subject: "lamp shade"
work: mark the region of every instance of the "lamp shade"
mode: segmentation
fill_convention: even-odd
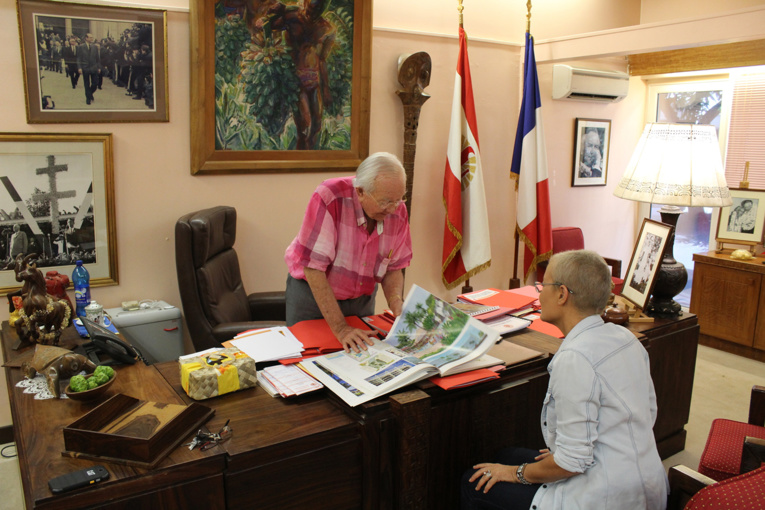
[[[722,160],[715,128],[709,125],[648,123],[645,128],[624,174],[613,194],[624,199],[665,205],[719,207],[732,205],[732,201],[723,171]]]

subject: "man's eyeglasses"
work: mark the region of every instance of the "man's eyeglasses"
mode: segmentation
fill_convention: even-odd
[[[406,200],[406,195],[400,200],[394,201],[386,200],[382,201],[378,201],[370,192],[369,195],[374,201],[380,209],[385,210],[390,209],[393,205],[396,209],[402,202],[403,204]]]
[[[539,281],[535,282],[534,286],[538,293],[542,292],[545,286],[551,285],[556,286],[565,286],[567,290],[570,294],[575,294],[575,292],[569,288],[564,284],[559,282],[546,283],[538,282]]]

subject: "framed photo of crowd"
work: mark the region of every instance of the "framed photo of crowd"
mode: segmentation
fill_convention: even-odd
[[[572,186],[606,186],[610,143],[611,120],[576,118],[575,123],[575,145],[572,175]]]
[[[167,60],[166,11],[42,0],[17,0],[27,115],[27,123],[164,122],[169,121]]]
[[[14,261],[33,254],[38,268],[45,274],[50,270],[71,276],[77,260],[82,260],[91,275],[90,286],[117,285],[118,281],[113,168],[112,134],[60,134],[0,133],[0,168],[4,169],[0,178],[0,268],[0,292],[6,293],[17,289],[22,285],[15,280]]]
[[[641,309],[644,310],[649,300],[667,242],[673,230],[672,226],[649,219],[644,219],[631,258],[627,271],[621,295]]]
[[[253,0],[245,2],[190,0],[191,68],[191,174],[301,172],[329,170],[354,170],[368,154],[370,110],[372,0],[317,0],[309,2],[282,0]]]
[[[729,206],[720,208],[716,239],[718,243],[729,243],[747,245],[755,245],[765,241],[765,190],[731,188],[730,192],[733,203]]]

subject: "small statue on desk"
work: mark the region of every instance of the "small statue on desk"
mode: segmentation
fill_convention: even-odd
[[[37,253],[24,256],[20,254],[16,258],[14,268],[16,280],[24,283],[20,292],[22,300],[22,305],[18,310],[18,318],[15,322],[15,327],[20,340],[30,342],[58,345],[62,330],[68,326],[72,312],[70,307],[66,300],[55,299],[47,293],[46,281],[41,271],[37,269],[36,262]],[[13,292],[7,296],[13,301]]]
[[[22,364],[22,371],[28,379],[33,379],[38,372],[45,376],[48,389],[56,398],[60,397],[60,379],[65,379],[77,374],[84,370],[88,373],[94,373],[96,365],[85,356],[60,347],[44,345],[36,345],[33,359]]]

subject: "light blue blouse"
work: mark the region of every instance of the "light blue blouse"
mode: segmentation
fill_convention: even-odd
[[[630,331],[618,325],[604,323],[600,317],[593,315],[579,322],[564,339],[560,348],[548,365],[550,380],[541,415],[542,433],[556,463],[562,468],[579,474],[568,479],[542,485],[535,495],[531,508],[535,510],[556,509],[620,509],[665,509],[669,482],[657,450],[652,428],[656,418],[657,406],[647,352]]]

